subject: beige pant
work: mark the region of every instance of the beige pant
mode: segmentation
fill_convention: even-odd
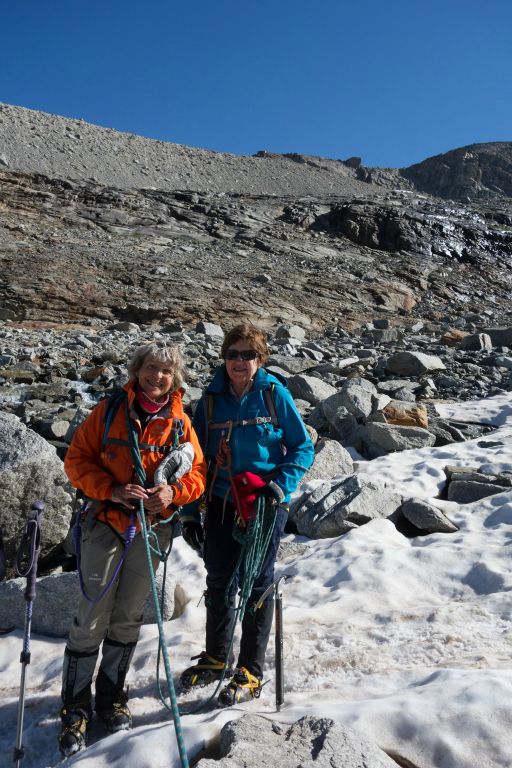
[[[143,608],[150,589],[150,577],[145,546],[141,534],[137,534],[128,549],[120,571],[114,583],[105,596],[97,603],[90,603],[81,594],[76,615],[73,620],[67,646],[70,652],[91,653],[97,650],[106,636],[116,643],[128,644],[136,643],[143,620]],[[87,519],[82,530],[81,551],[81,569],[86,593],[93,598],[99,595],[111,578],[123,554],[124,544],[105,523]],[[158,525],[155,530],[162,551],[166,551],[172,532],[172,525]],[[156,570],[160,561],[157,555],[152,553],[153,568]]]

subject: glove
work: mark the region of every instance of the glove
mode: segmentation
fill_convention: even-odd
[[[159,464],[155,472],[153,482],[155,486],[161,484],[171,484],[191,470],[194,458],[194,450],[191,443],[185,442],[170,452]]]
[[[267,500],[273,504],[276,504],[280,502],[279,493],[276,487],[269,484],[267,484],[257,490],[256,493],[257,496],[263,496]]]
[[[204,546],[204,534],[202,525],[198,522],[192,521],[188,521],[181,524],[182,530],[182,535],[185,542],[203,558]]]

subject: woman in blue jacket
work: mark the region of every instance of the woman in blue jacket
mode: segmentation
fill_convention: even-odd
[[[272,623],[273,609],[272,589],[258,610],[259,599],[274,580],[274,564],[287,516],[287,502],[314,458],[313,445],[284,380],[262,368],[269,357],[265,333],[253,326],[241,323],[225,336],[221,351],[225,363],[218,370],[198,405],[194,420],[194,427],[209,464],[209,482],[204,532],[197,504],[184,508],[181,515],[184,539],[203,555],[206,568],[206,649],[199,655],[197,663],[182,674],[181,679],[184,689],[208,684],[220,678],[226,665],[235,610],[237,578],[232,579],[240,554],[240,542],[232,536],[236,515],[240,513],[240,504],[235,505],[232,493],[232,478],[257,476],[257,494],[261,494],[274,505],[275,523],[269,546],[260,571],[256,578],[242,623],[241,643],[235,672],[230,682],[220,693],[219,704],[228,706],[239,700],[245,689],[252,697],[259,696],[262,682],[264,658]],[[229,584],[230,594],[225,597]]]

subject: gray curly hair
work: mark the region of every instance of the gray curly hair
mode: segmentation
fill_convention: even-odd
[[[127,366],[129,376],[131,380],[136,380],[138,373],[148,356],[152,357],[161,363],[167,363],[174,373],[172,391],[175,391],[184,385],[186,377],[186,371],[184,362],[180,350],[176,345],[159,340],[153,340],[138,347],[134,352]]]

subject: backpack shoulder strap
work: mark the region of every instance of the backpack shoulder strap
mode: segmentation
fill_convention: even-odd
[[[126,398],[126,392],[122,389],[118,389],[108,398],[104,416],[104,428],[102,442],[102,453],[104,452],[107,444],[110,427],[121,404]]]
[[[263,394],[265,399],[267,409],[272,420],[272,424],[278,428],[279,424],[277,413],[274,396],[274,391],[275,385],[273,382],[269,388],[264,390]]]

